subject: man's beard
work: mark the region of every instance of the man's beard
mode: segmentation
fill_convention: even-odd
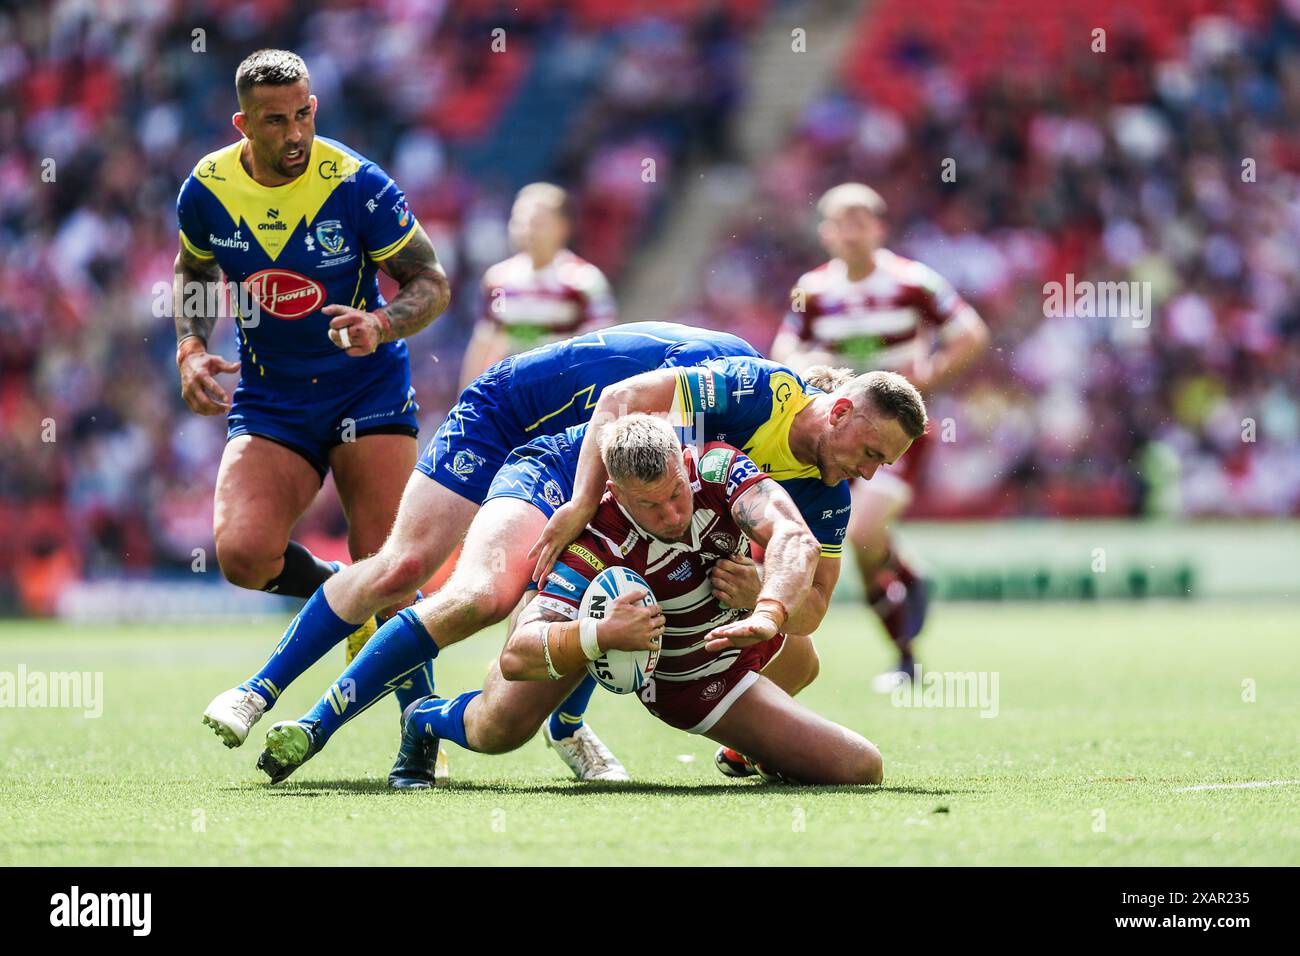
[[[291,167],[282,153],[270,164],[279,176],[291,179],[301,175],[306,171],[310,155],[310,145],[305,143],[302,147],[302,157],[297,168]]]

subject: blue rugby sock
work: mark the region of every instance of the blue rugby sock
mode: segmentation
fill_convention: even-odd
[[[418,728],[421,735],[431,733],[456,743],[464,749],[474,750],[467,744],[465,722],[465,712],[470,702],[483,691],[476,690],[471,692],[464,693],[453,699],[431,699],[412,712],[408,720]]]
[[[432,681],[432,658],[437,656],[438,648],[412,608],[406,608],[386,622],[370,639],[345,671],[330,687],[314,707],[301,720],[308,723],[319,721],[320,727],[316,737],[318,747],[322,746],[337,729],[420,671],[428,670],[428,680]]]
[[[412,675],[395,690],[394,696],[398,704],[399,717],[405,711],[406,707],[420,698],[433,695],[435,691],[433,668],[433,656],[427,659],[427,665]],[[417,590],[412,607],[424,599],[423,591]]]
[[[588,674],[562,703],[550,717],[550,730],[552,738],[559,739],[569,737],[585,724],[584,715],[597,684],[594,678]]]
[[[433,671],[433,659],[431,656],[420,669],[413,674],[394,691],[394,696],[398,703],[399,716],[413,701],[435,694]]]
[[[276,649],[261,669],[240,686],[256,691],[268,701],[268,710],[289,684],[359,627],[341,619],[328,604],[322,586],[313,593],[290,624]]]

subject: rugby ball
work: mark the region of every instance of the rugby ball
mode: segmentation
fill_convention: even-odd
[[[617,694],[627,694],[636,692],[645,685],[657,662],[658,651],[627,651],[612,649],[586,664],[589,673],[601,686]],[[610,606],[617,597],[630,591],[643,590],[647,596],[640,602],[644,607],[657,603],[648,584],[639,574],[624,567],[608,567],[600,572],[592,581],[585,592],[580,605],[580,616],[602,620],[608,615]]]

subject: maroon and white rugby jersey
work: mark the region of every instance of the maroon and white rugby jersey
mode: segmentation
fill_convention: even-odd
[[[597,267],[567,249],[561,251],[544,268],[536,269],[529,254],[521,253],[489,267],[484,276],[484,319],[503,328],[509,339],[509,351],[515,353],[613,323],[617,320],[616,306],[608,281]]]
[[[744,616],[744,611],[726,608],[713,596],[708,573],[720,558],[749,551],[749,542],[732,516],[731,508],[738,498],[766,477],[746,455],[723,442],[705,444],[697,462],[693,448],[685,448],[686,469],[694,496],[695,512],[687,541],[679,543],[665,543],[642,530],[607,492],[587,530],[562,553],[536,599],[541,606],[576,620],[587,586],[603,568],[613,565],[628,567],[645,578],[665,616],[666,624],[660,656],[653,675],[659,681],[690,681],[724,672],[742,651],[734,647],[715,653],[703,649],[704,638],[713,628]]]
[[[917,337],[939,331],[963,309],[970,308],[947,281],[928,266],[880,248],[874,255],[875,268],[865,279],[849,282],[845,262],[836,258],[801,276],[791,294],[791,309],[785,320],[785,327],[811,346],[825,350],[860,372],[879,369],[905,371],[909,368]]]

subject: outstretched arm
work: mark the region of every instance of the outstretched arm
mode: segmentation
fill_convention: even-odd
[[[459,386],[462,391],[491,366],[508,355],[508,345],[505,334],[499,325],[485,319],[479,319],[475,325],[463,359]]]
[[[773,637],[785,629],[804,634],[805,617],[803,606],[810,591],[819,561],[820,545],[807,526],[789,494],[772,478],[764,478],[740,496],[732,506],[733,517],[747,536],[765,549],[764,579],[750,617],[714,629],[706,646],[710,650],[750,644]]]
[[[921,367],[913,370],[913,382],[924,391],[933,393],[948,385],[968,367],[988,346],[990,339],[990,330],[973,307],[965,306],[944,325],[939,348],[923,363],[929,368]]]
[[[550,572],[559,553],[579,535],[594,515],[604,493],[608,476],[600,456],[599,445],[601,432],[606,425],[623,415],[635,412],[667,414],[671,411],[678,380],[677,371],[672,369],[656,369],[607,387],[601,392],[584,438],[575,475],[573,499],[555,511],[529,555],[535,562],[533,579],[540,584]]]
[[[449,281],[423,228],[417,225],[414,234],[404,246],[391,256],[380,261],[379,267],[398,282],[399,290],[390,303],[372,312],[365,312],[339,303],[324,306],[323,313],[332,317],[329,334],[332,341],[352,356],[364,356],[373,353],[380,344],[412,336],[422,330],[446,309],[450,301]]]

